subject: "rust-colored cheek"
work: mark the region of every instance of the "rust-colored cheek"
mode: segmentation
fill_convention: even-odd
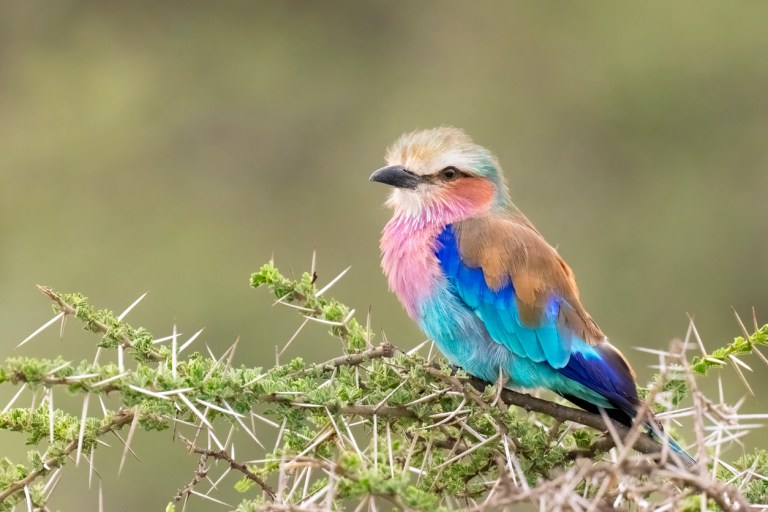
[[[492,183],[485,179],[472,177],[465,177],[445,184],[443,193],[453,201],[460,201],[468,206],[476,208],[480,210],[488,206],[494,197],[494,187]]]

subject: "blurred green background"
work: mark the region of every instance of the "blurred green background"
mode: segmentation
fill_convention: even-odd
[[[96,340],[70,325],[61,343],[56,327],[18,351],[13,347],[51,316],[49,304],[33,287],[38,283],[87,294],[98,306],[121,310],[145,291],[150,295],[127,319],[167,336],[175,321],[186,335],[206,326],[203,339],[218,354],[239,336],[238,363],[268,365],[299,323],[292,312],[273,309],[267,292],[250,290],[247,277],[272,255],[283,270],[307,271],[315,248],[321,284],[351,264],[351,273],[334,288],[334,295],[363,313],[371,307],[375,329],[405,348],[423,340],[388,290],[378,264],[378,235],[390,213],[381,206],[387,190],[366,180],[382,164],[385,147],[403,131],[445,124],[460,126],[499,155],[517,203],[574,267],[586,306],[612,340],[633,359],[642,382],[652,374],[653,357],[631,350],[635,346],[665,348],[671,338],[684,335],[690,313],[710,349],[741,333],[731,307],[749,319],[753,305],[766,320],[768,241],[768,96],[768,2],[663,2],[433,2],[2,2],[0,12],[0,319],[5,339],[0,357],[18,354],[91,358]],[[165,433],[138,436],[135,447],[144,462],[129,461],[119,482],[115,476],[121,448],[114,446],[97,456],[108,510],[159,509],[191,476],[197,462]],[[52,506],[66,510],[96,509],[97,492],[86,490],[87,470],[69,468]],[[317,361],[335,354],[338,348],[320,326],[309,326],[287,353]],[[2,452],[22,462],[25,450],[18,436],[2,433]],[[752,385],[759,393],[768,383],[766,371],[753,357]],[[735,399],[746,392],[728,368],[727,394]],[[768,445],[766,434],[755,434],[753,444]],[[757,399],[749,407],[755,412],[765,405]]]

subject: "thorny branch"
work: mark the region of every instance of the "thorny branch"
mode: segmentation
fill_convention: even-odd
[[[23,479],[12,483],[0,493],[0,503],[4,502],[8,497],[30,485],[33,481],[46,475],[53,469],[60,466],[65,458],[72,453],[78,448],[79,439],[75,438],[64,448],[63,453],[59,456],[52,457],[46,460],[41,468],[32,471]],[[121,408],[114,416],[110,422],[102,427],[99,432],[99,436],[115,431],[132,422],[134,418],[134,411]]]
[[[501,393],[501,398],[505,404],[517,406],[529,412],[537,412],[551,417],[562,422],[568,421],[590,427],[605,433],[607,427],[603,417],[597,414],[541,399],[527,394],[517,392],[512,390],[504,389]],[[644,454],[656,454],[660,452],[662,446],[646,434],[642,434],[633,445],[634,450]],[[632,429],[616,422],[611,422],[622,440],[628,436]],[[610,437],[604,437],[602,443],[596,448],[610,449],[614,444]],[[483,381],[470,377],[469,381],[478,387]]]
[[[181,489],[177,493],[174,497],[174,501],[178,502],[189,497],[194,489],[208,474],[208,468],[206,467],[206,463],[209,456],[207,453],[203,453],[200,458],[197,469],[191,481],[189,482]]]
[[[500,394],[501,403],[507,406],[517,406],[529,412],[535,412],[545,414],[560,422],[568,421],[590,427],[600,431],[606,432],[606,424],[604,419],[601,415],[538,398],[531,395],[508,389],[501,389]],[[485,409],[491,405],[483,399],[481,393],[477,390],[485,388],[490,383],[471,376],[461,379],[455,376],[448,376],[433,368],[427,368],[428,372],[456,389],[465,393],[467,397]],[[658,454],[661,450],[661,445],[646,434],[642,434],[631,446],[637,451],[644,454]],[[603,436],[596,442],[591,453],[598,451],[607,451],[615,445],[610,436]],[[616,422],[612,422],[612,427],[619,433],[620,439],[624,440],[630,433],[632,429]],[[470,385],[468,388],[465,383]]]
[[[337,368],[341,366],[356,366],[375,359],[390,358],[401,351],[387,341],[378,346],[370,348],[361,352],[349,354],[332,359],[319,366],[324,369],[330,369]]]
[[[50,287],[38,285],[38,289],[47,296],[67,315],[73,315],[77,316],[78,310],[68,303]],[[102,322],[91,320],[90,323],[101,333],[105,335],[110,334],[110,328]],[[144,355],[149,359],[158,362],[164,360],[161,354],[149,348]],[[133,348],[134,344],[133,340],[124,335],[119,338],[121,338],[121,343],[124,348]]]
[[[224,450],[213,450],[201,448],[189,443],[189,450],[193,453],[199,454],[208,457],[227,462],[231,468],[240,472],[247,478],[259,486],[269,496],[270,500],[274,500],[276,495],[274,490],[265,481],[248,469],[246,465],[235,460]],[[179,501],[180,498],[178,494],[176,501]]]
[[[561,422],[569,421],[593,428],[600,431],[606,431],[605,419],[598,414],[560,404],[508,389],[502,389],[499,394],[501,400],[496,406],[517,406],[529,412],[542,413]],[[458,391],[465,393],[467,397],[484,409],[491,407],[490,403],[482,398],[480,390],[492,384],[472,376],[461,378],[454,376],[448,376],[430,365],[425,365],[425,371]],[[402,406],[372,406],[360,404],[336,405],[332,404],[327,406],[333,414],[370,417],[377,415],[382,417],[405,418],[418,418],[418,414],[413,410]],[[345,366],[355,366],[376,359],[387,359],[402,351],[389,343],[383,343],[360,352],[339,357],[317,366],[323,369],[330,369]],[[312,402],[276,393],[259,395],[258,401],[265,403],[276,403],[297,407],[313,406]],[[653,454],[660,452],[660,444],[643,433],[633,446],[639,452],[645,454]],[[64,377],[44,376],[37,381],[49,385],[70,385],[77,381]],[[623,440],[629,434],[630,428],[613,421],[613,426]],[[613,445],[612,439],[606,438],[595,448],[610,449]],[[24,382],[26,377],[22,374],[13,374],[15,382]],[[118,387],[114,385],[104,387],[105,391],[117,391]],[[153,391],[161,393],[166,390],[158,389]]]
[[[281,303],[298,309],[306,319],[330,326],[331,333],[343,342],[345,354],[320,364],[306,365],[299,360],[264,371],[231,367],[233,348],[219,358],[194,355],[179,361],[176,337],[171,348],[157,344],[146,331],[134,330],[109,312],[95,312],[82,296],[61,294],[40,287],[65,315],[74,315],[110,341],[104,346],[136,349],[136,367],[118,369],[83,361],[77,373],[69,363],[18,358],[0,369],[0,381],[47,386],[51,402],[53,386],[66,386],[74,392],[90,394],[116,393],[126,406],[142,403],[141,423],[133,410],[120,409],[95,437],[131,423],[125,451],[138,424],[147,429],[186,425],[196,430],[195,439],[187,442],[189,451],[201,456],[193,477],[173,498],[176,502],[196,496],[222,504],[209,495],[231,468],[264,491],[255,503],[246,499],[237,510],[332,510],[345,500],[359,500],[359,509],[376,510],[376,500],[385,500],[399,510],[432,510],[444,505],[482,511],[528,501],[553,510],[579,509],[608,510],[645,503],[675,509],[686,500],[709,499],[724,511],[747,511],[751,505],[739,489],[761,476],[756,470],[760,459],[750,459],[739,467],[724,464],[715,453],[712,474],[702,465],[697,472],[681,466],[637,425],[629,429],[600,415],[503,388],[499,382],[492,383],[454,372],[418,355],[418,348],[406,354],[389,343],[371,344],[370,324],[363,329],[347,307],[322,295],[344,272],[318,293],[311,275],[294,282],[283,277],[269,264],[251,278],[254,286],[269,284]],[[694,418],[701,447],[704,421],[720,421],[728,427],[706,435],[707,446],[724,442],[719,436],[738,423],[737,407],[723,408],[700,393],[692,376],[684,389],[699,407],[695,412],[667,411]],[[82,443],[82,431],[55,456],[1,490],[0,505],[12,506],[24,490],[29,501],[29,485],[63,463]],[[261,446],[253,422],[265,422],[277,430],[276,446],[258,461],[235,459],[233,431],[242,430]],[[722,358],[748,353],[752,343],[768,344],[768,328],[755,328],[756,334],[737,339]],[[229,467],[214,483],[208,460],[221,460]],[[217,418],[225,418],[231,425],[226,438],[219,433]],[[194,489],[209,479],[212,488],[204,494]],[[208,437],[207,449],[196,443],[200,433]],[[717,474],[718,467],[728,469],[730,481]],[[630,448],[653,457],[628,456]],[[656,382],[662,387],[671,383],[663,378]],[[707,364],[720,357],[704,356]],[[618,452],[604,453],[618,444]],[[279,477],[277,488],[269,482]]]

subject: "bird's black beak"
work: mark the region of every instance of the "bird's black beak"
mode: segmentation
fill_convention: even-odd
[[[393,186],[399,188],[415,189],[420,184],[424,182],[423,178],[412,173],[406,170],[403,166],[396,165],[381,168],[374,172],[370,177],[370,181],[377,182]]]

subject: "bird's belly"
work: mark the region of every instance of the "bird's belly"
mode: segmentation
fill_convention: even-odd
[[[499,372],[503,371],[510,386],[530,388],[542,386],[547,387],[557,375],[549,365],[534,362],[526,358],[518,357],[505,347],[491,338],[481,319],[446,287],[441,287],[439,282],[430,299],[422,303],[420,325],[425,334],[431,338],[450,363],[458,366],[474,376],[490,382],[496,382],[499,378]]]
[[[499,377],[499,369],[502,368],[507,375],[516,358],[509,350],[492,340],[480,318],[445,286],[438,282],[429,298],[421,304],[419,325],[427,336],[432,339],[443,354],[452,364],[460,367],[472,375],[494,383]]]

